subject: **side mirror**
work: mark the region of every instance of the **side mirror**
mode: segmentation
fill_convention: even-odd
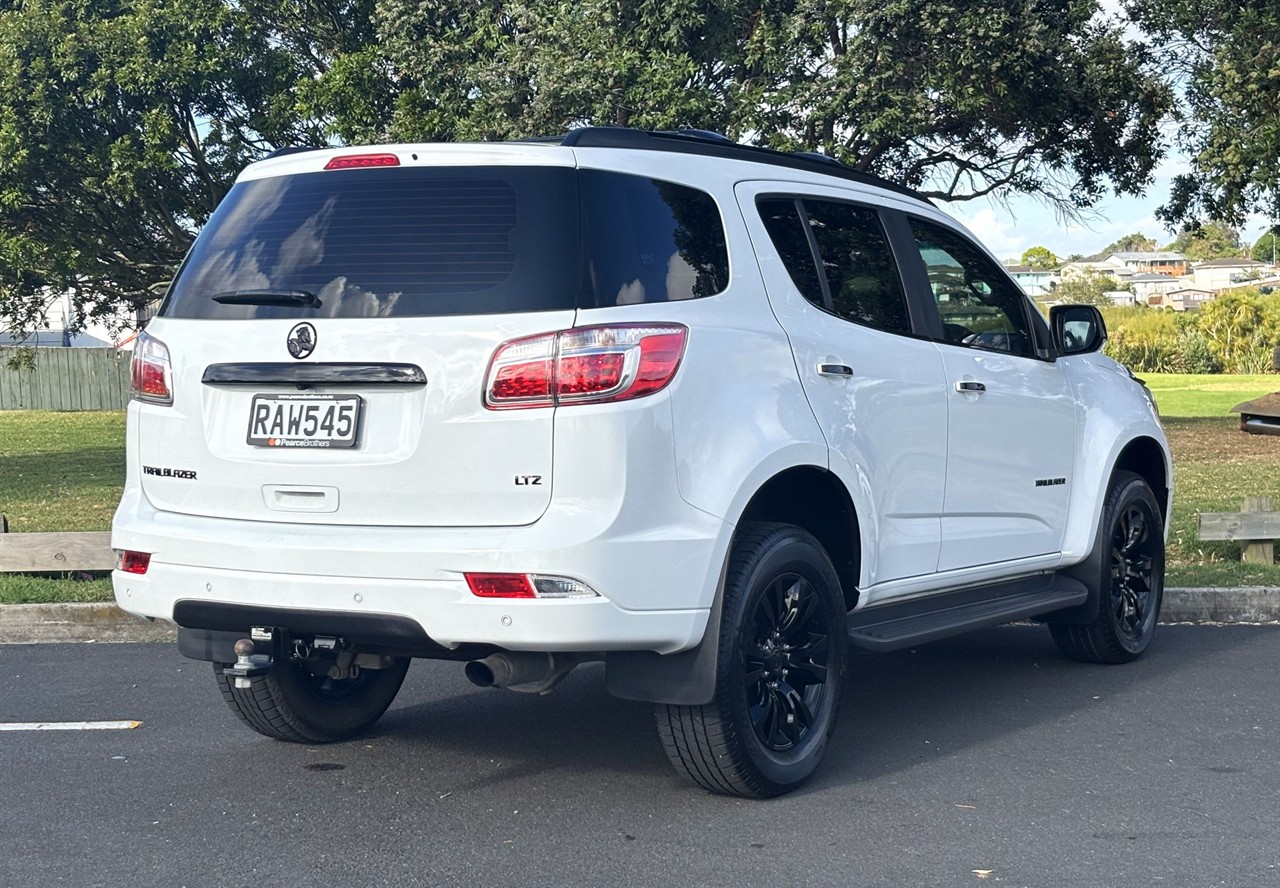
[[[1064,355],[1084,354],[1098,351],[1106,343],[1107,335],[1104,320],[1098,308],[1090,305],[1058,305],[1050,308],[1050,326],[1053,343],[1059,354]]]

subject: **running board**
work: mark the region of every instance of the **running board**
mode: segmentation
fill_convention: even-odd
[[[849,641],[858,647],[878,651],[889,651],[933,641],[972,630],[1029,618],[1082,604],[1088,599],[1089,591],[1082,583],[1062,575],[1047,574],[992,585],[939,593],[902,602],[872,606],[850,614],[848,619]]]

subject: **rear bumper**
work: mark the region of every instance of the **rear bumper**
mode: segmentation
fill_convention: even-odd
[[[476,644],[513,650],[678,652],[692,648],[701,640],[733,527],[678,500],[662,525],[635,529],[615,520],[604,533],[583,533],[591,516],[554,504],[538,523],[524,527],[447,529],[300,525],[206,518],[156,511],[136,488],[128,489],[113,522],[112,547],[152,553],[147,574],[113,573],[116,600],[125,611],[191,624],[177,604],[207,602],[265,611],[261,625],[278,625],[279,610],[333,613],[336,625],[358,616],[405,618],[417,624],[430,641],[447,649]],[[470,571],[556,574],[583,580],[600,594],[599,598],[564,600],[480,599],[471,594],[462,575]],[[184,604],[186,615],[200,610]]]

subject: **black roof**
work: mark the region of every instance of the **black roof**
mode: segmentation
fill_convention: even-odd
[[[833,158],[811,152],[790,153],[736,143],[721,134],[700,130],[656,131],[610,127],[583,127],[559,136],[522,140],[571,147],[602,147],[675,152],[757,162],[831,176],[888,190],[927,202],[927,198],[906,186],[851,168]]]
[[[928,199],[916,191],[893,181],[853,169],[833,158],[814,152],[785,152],[737,143],[722,134],[696,129],[683,129],[676,131],[653,131],[615,127],[581,127],[561,135],[521,139],[516,142],[555,145],[568,147],[616,148],[673,152],[756,162],[830,176],[895,192],[928,203]],[[271,158],[308,151],[321,150],[320,146],[296,147],[291,146],[278,149],[267,156]]]

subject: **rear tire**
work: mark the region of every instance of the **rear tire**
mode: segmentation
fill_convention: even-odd
[[[753,798],[775,797],[801,785],[817,768],[836,722],[843,683],[847,645],[847,615],[839,581],[827,553],[812,535],[793,525],[746,523],[738,530],[725,583],[715,693],[712,702],[702,706],[657,705],[655,712],[663,747],[678,773],[710,792]]]
[[[1106,548],[1101,573],[1093,589],[1099,597],[1098,613],[1089,624],[1050,623],[1049,629],[1061,653],[1068,658],[1084,662],[1115,664],[1130,662],[1142,654],[1150,644],[1154,634],[1162,601],[1164,570],[1164,532],[1160,506],[1146,481],[1134,472],[1116,471],[1104,505],[1102,543]]]
[[[300,743],[326,743],[347,739],[363,732],[381,717],[398,693],[410,663],[409,658],[398,658],[386,669],[364,669],[355,677],[335,681],[312,673],[289,656],[278,657],[268,673],[250,679],[250,688],[236,688],[234,677],[223,672],[230,664],[212,663],[218,685],[227,704],[242,721],[256,732],[275,739]]]

